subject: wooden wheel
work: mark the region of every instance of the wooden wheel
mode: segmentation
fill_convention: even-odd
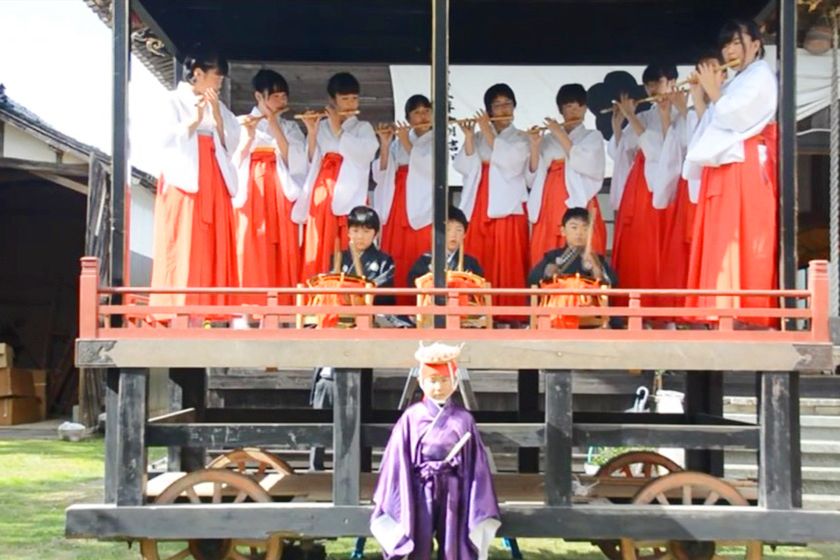
[[[616,456],[600,467],[596,474],[596,478],[612,478],[652,479],[670,473],[682,471],[681,467],[670,459],[660,454],[649,451],[631,451],[620,455]],[[593,542],[609,560],[622,560],[621,545],[620,540],[604,540]],[[637,560],[660,560],[668,553],[664,546],[639,547],[635,550]]]
[[[708,474],[684,471],[670,474],[654,480],[641,489],[632,502],[639,505],[652,504],[661,505],[748,506],[748,502],[735,487],[724,481]],[[724,560],[717,552],[717,543],[710,541],[669,541],[664,544],[667,552],[660,560]],[[739,544],[745,547],[744,560],[760,560],[763,554],[762,543],[754,541]],[[621,539],[621,560],[638,560],[636,553],[637,544],[631,539]]]
[[[217,504],[225,502],[239,503],[248,502],[272,502],[271,497],[259,484],[249,477],[232,471],[221,469],[205,469],[190,473],[172,483],[155,499],[155,504],[164,504],[187,503],[193,504],[210,503]],[[146,560],[280,560],[283,543],[279,536],[272,536],[265,540],[253,541],[230,539],[196,539],[187,541],[186,547],[179,544],[174,553],[170,553],[168,543],[147,539],[140,540],[141,557]]]
[[[595,477],[653,478],[684,470],[679,465],[670,459],[658,453],[649,451],[632,451],[612,458],[599,469]]]
[[[294,474],[293,469],[284,461],[271,453],[255,448],[242,448],[227,453],[216,458],[207,465],[207,469],[230,469],[242,474],[255,474],[257,478],[261,478],[267,474],[278,474],[282,477]]]

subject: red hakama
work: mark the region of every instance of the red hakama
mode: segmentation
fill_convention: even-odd
[[[545,253],[556,248],[565,247],[566,243],[565,237],[561,230],[563,217],[567,209],[566,202],[568,195],[565,177],[565,160],[554,160],[548,169],[542,194],[539,218],[534,224],[531,232],[530,253],[530,264],[532,268],[538,264]],[[592,249],[596,254],[605,255],[607,238],[606,228],[597,198],[593,197],[589,202],[587,206],[590,215],[594,214],[594,220],[592,236]]]
[[[292,202],[287,199],[277,173],[276,155],[273,148],[257,148],[250,156],[249,176],[247,185],[248,195],[244,206],[236,211],[237,231],[237,247],[240,280],[243,287],[294,287],[300,278],[300,251],[298,239],[298,225],[291,220]],[[266,296],[257,294],[248,294],[241,297],[244,303],[257,305],[266,304]],[[281,304],[291,304],[294,298],[290,296],[281,296],[277,302]]]
[[[482,162],[481,177],[477,188],[475,204],[465,240],[465,253],[477,259],[485,274],[485,279],[495,288],[525,288],[528,271],[528,223],[526,214],[513,214],[500,218],[490,218],[488,214],[489,192],[489,162]],[[525,300],[524,296],[493,296],[494,305],[524,305]]]
[[[407,190],[408,165],[400,165],[396,171],[394,196],[388,221],[382,228],[381,249],[393,258],[395,266],[394,287],[414,287],[407,284],[408,274],[416,260],[424,253],[430,251],[432,230],[431,225],[426,226],[418,230],[413,229],[408,218],[406,189]],[[407,298],[403,297],[400,303],[411,304],[413,298]]]
[[[660,238],[662,246],[660,255],[659,288],[666,289],[686,289],[688,267],[696,206],[689,197],[687,180],[680,179],[677,185],[677,190],[675,198],[665,210],[660,224],[662,228]],[[685,303],[684,298],[663,297],[657,300],[664,306],[682,307]]]
[[[653,207],[652,194],[648,187],[644,172],[645,159],[642,150],[638,150],[632,168],[628,176],[615,221],[615,238],[612,259],[612,265],[618,277],[620,288],[630,288],[653,289],[658,287],[659,259],[660,248],[659,234],[662,212]],[[643,305],[656,305],[660,300],[648,297],[641,300]]]
[[[703,169],[690,255],[687,285],[688,289],[753,290],[775,290],[778,284],[777,261],[778,239],[778,200],[776,174],[776,123],[771,123],[759,134],[744,141],[744,161]],[[689,298],[686,306],[697,307],[748,308],[753,307],[777,307],[777,299],[764,297],[702,296]],[[743,318],[742,322],[768,327],[778,324],[776,320]],[[758,156],[761,145],[767,150],[767,157],[763,166]]]
[[[311,197],[305,228],[301,280],[305,281],[319,274],[329,272],[332,258],[335,252],[337,239],[343,251],[349,245],[346,216],[336,216],[332,211],[332,204],[335,192],[336,182],[343,159],[339,153],[329,152],[322,159],[318,174],[312,188]]]
[[[174,185],[167,185],[163,176],[159,178],[154,217],[154,255],[151,287],[238,287],[238,278],[233,210],[229,193],[216,158],[213,136],[198,134],[199,164],[197,193],[185,192]],[[221,294],[152,294],[150,305],[221,305],[237,303],[238,298]]]

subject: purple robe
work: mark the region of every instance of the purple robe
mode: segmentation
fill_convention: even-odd
[[[412,559],[427,560],[431,558],[433,535],[438,543],[438,558],[468,560],[486,558],[490,542],[499,526],[499,510],[487,457],[472,415],[450,399],[442,407],[427,398],[408,408],[395,425],[383,456],[379,477],[373,498],[374,510],[371,519],[371,530],[382,547],[386,558],[407,556]],[[456,455],[448,461],[444,460],[467,432],[471,436]]]

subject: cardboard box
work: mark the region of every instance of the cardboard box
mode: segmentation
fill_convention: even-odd
[[[9,345],[4,343],[0,343],[0,368],[12,368],[14,360],[14,355],[13,348]]]
[[[36,422],[39,421],[39,401],[34,397],[4,397],[0,399],[0,425],[4,426]]]
[[[46,419],[47,415],[47,403],[46,388],[46,384],[41,384],[35,383],[35,395],[39,402],[39,408],[40,420]]]
[[[35,396],[33,376],[31,370],[15,368],[0,368],[0,397],[22,396],[26,396],[30,397]]]

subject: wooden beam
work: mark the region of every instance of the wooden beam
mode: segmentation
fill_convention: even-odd
[[[37,171],[31,171],[32,175],[51,182],[79,193],[87,196],[88,192],[88,187],[87,185],[56,174]]]
[[[276,449],[308,449],[313,446],[328,447],[332,445],[332,424],[326,423],[201,424],[193,423],[148,423],[147,428],[147,446],[191,446],[216,447],[269,446]],[[675,447],[689,449],[757,449],[759,427],[751,425],[736,426],[722,425],[654,425],[599,423],[574,423],[572,434],[573,445],[581,447],[594,445],[609,447],[627,446]],[[492,448],[528,448],[538,450],[546,444],[544,424],[532,423],[502,424],[480,423],[479,428],[484,444]],[[384,447],[393,427],[393,423],[370,423],[361,425],[361,444],[366,447]]]
[[[693,371],[824,371],[833,368],[831,344],[731,342],[670,342],[666,344],[652,341],[528,340],[469,340],[462,353],[462,364],[471,369],[517,370],[522,369],[572,369],[582,371],[626,371],[630,369],[661,369]],[[328,354],[339,368],[409,368],[416,345],[416,340],[375,339],[375,331],[371,331],[372,338],[363,340],[343,339],[328,340],[283,338],[284,332],[278,332],[274,340],[220,338],[216,339],[188,339],[170,338],[78,340],[76,358],[78,367],[164,367],[317,368]]]
[[[69,177],[86,178],[90,167],[86,164],[73,164],[35,161],[24,159],[0,157],[0,169],[11,169],[24,171],[45,173]]]
[[[503,505],[500,536],[592,540],[626,537],[641,540],[729,541],[757,540],[768,543],[787,542],[832,542],[836,540],[840,517],[839,511],[780,511],[749,507],[709,506],[639,506],[610,504],[566,507],[550,507],[535,505]],[[161,539],[263,539],[271,533],[291,534],[298,538],[326,538],[370,535],[369,524],[372,506],[341,506],[329,503],[310,504],[288,503],[150,505],[139,507],[117,507],[110,505],[73,505],[67,509],[66,536],[72,538],[89,538],[135,540],[142,538]]]

